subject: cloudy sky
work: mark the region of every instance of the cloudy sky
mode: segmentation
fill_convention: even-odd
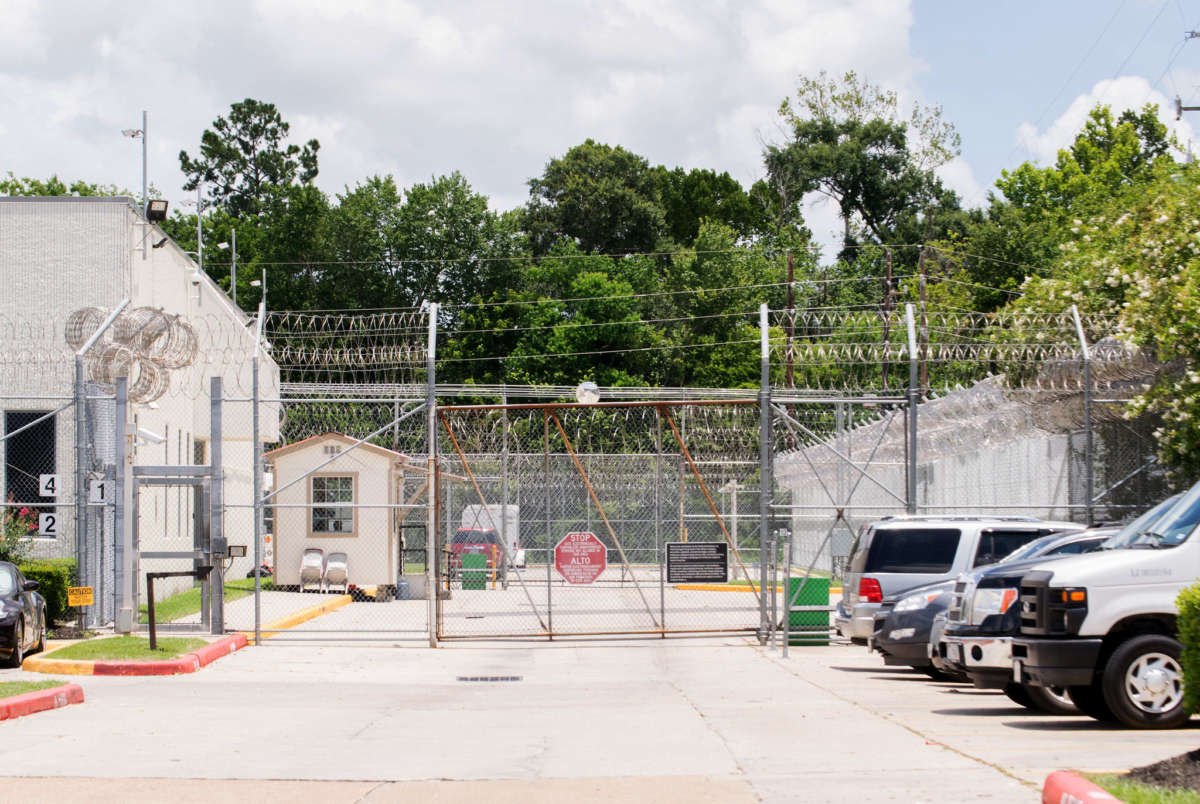
[[[248,97],[275,103],[292,124],[293,140],[321,140],[319,186],[333,194],[369,175],[391,173],[402,186],[458,170],[500,210],[523,203],[529,178],[539,174],[547,161],[588,138],[623,146],[661,165],[723,169],[747,185],[761,176],[761,144],[781,139],[775,110],[802,74],[851,70],[912,100],[939,105],[963,136],[962,156],[942,172],[970,204],[980,204],[1000,171],[1028,159],[1050,162],[1098,100],[1120,109],[1155,101],[1184,140],[1193,136],[1188,120],[1175,124],[1173,99],[1200,106],[1200,39],[1185,39],[1186,32],[1200,29],[1200,0],[1060,0],[1056,2],[965,3],[954,0],[505,0],[390,0],[256,0],[145,4],[101,1],[0,0],[0,173],[92,181],[138,189],[141,182],[141,148],[119,132],[140,126],[142,109],[150,111],[150,178],[168,200],[184,200],[178,151],[196,152],[201,132],[233,102]],[[809,219],[821,240],[831,242],[832,210],[815,208]]]

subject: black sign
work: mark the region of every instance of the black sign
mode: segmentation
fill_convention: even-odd
[[[728,545],[724,542],[667,543],[667,583],[726,583],[728,579]]]

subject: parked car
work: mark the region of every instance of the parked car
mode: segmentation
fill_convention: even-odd
[[[949,670],[966,673],[977,687],[1002,689],[1015,701],[1023,705],[1058,714],[1077,711],[1064,688],[1023,685],[1013,681],[1011,640],[1019,631],[1018,588],[1023,572],[1038,561],[1039,555],[1065,557],[1067,549],[1079,553],[1094,552],[1092,549],[1074,550],[1085,538],[1103,529],[1092,529],[1063,542],[1063,549],[1027,555],[1017,561],[960,577],[953,596],[942,637],[935,648],[934,658]],[[1138,534],[1154,527],[1156,522],[1168,513],[1181,495],[1173,495],[1121,528],[1108,529],[1112,535],[1094,548],[1102,550],[1119,549]]]
[[[47,629],[45,600],[38,591],[38,582],[26,579],[18,567],[10,562],[0,562],[0,656],[5,656],[9,667],[20,667],[26,654],[44,650]]]
[[[945,612],[953,606],[955,589],[964,577],[1002,571],[1011,571],[1013,565],[1029,566],[1038,557],[1077,553],[1097,548],[1116,532],[1117,528],[1103,528],[1051,534],[1037,538],[1017,548],[994,564],[981,567],[954,580],[911,590],[898,600],[885,600],[877,616],[877,629],[871,643],[889,665],[908,665],[926,672],[933,677],[944,676],[961,680],[969,680],[964,667],[939,661],[941,654],[936,650],[946,622]],[[1032,705],[1027,697],[1018,701],[1027,706]]]
[[[1177,623],[1176,596],[1200,577],[1200,538],[1193,537],[1200,520],[1200,487],[1200,483],[1188,490],[1152,528],[1124,537],[1121,547],[1032,566],[1023,573],[1018,591],[1020,633],[1012,640],[1013,681],[1045,687],[1065,687],[1079,711],[1101,720],[1115,720],[1131,728],[1175,728],[1185,723],[1189,715],[1183,700],[1183,681]]]
[[[835,610],[835,626],[841,635],[863,643],[874,633],[875,613],[886,596],[897,598],[910,589],[955,579],[961,573],[974,567],[992,563],[1035,538],[1062,531],[1083,529],[1078,523],[1045,521],[1029,517],[936,516],[905,516],[884,518],[864,526],[852,546],[851,556],[843,583],[843,594]]]

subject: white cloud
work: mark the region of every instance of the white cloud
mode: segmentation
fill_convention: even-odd
[[[1075,98],[1064,112],[1043,131],[1038,131],[1034,124],[1025,121],[1017,128],[1016,143],[1024,148],[1032,158],[1042,165],[1054,164],[1059,150],[1069,147],[1082,128],[1091,110],[1101,103],[1110,106],[1115,117],[1127,109],[1140,110],[1146,103],[1157,104],[1159,120],[1185,145],[1193,135],[1192,127],[1187,120],[1176,121],[1173,101],[1151,87],[1147,80],[1139,76],[1124,76],[1116,79],[1100,81],[1090,91]]]

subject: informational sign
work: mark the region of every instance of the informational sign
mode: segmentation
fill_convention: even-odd
[[[89,494],[88,499],[89,504],[107,504],[111,502],[110,497],[112,490],[112,485],[111,481],[101,480],[92,480],[89,485],[88,490]]]
[[[81,587],[68,587],[67,591],[68,599],[68,604],[70,607],[91,606],[94,602],[93,587],[89,586]]]
[[[56,497],[59,495],[60,483],[60,476],[57,474],[39,474],[39,495],[45,497]]]
[[[556,571],[569,583],[584,585],[593,583],[607,567],[607,548],[592,532],[573,532],[568,534],[556,545],[554,554]]]
[[[59,515],[56,513],[40,513],[38,520],[38,533],[40,537],[47,538],[56,538],[59,534]]]
[[[728,579],[728,544],[724,542],[676,542],[667,544],[667,583],[726,583]]]

